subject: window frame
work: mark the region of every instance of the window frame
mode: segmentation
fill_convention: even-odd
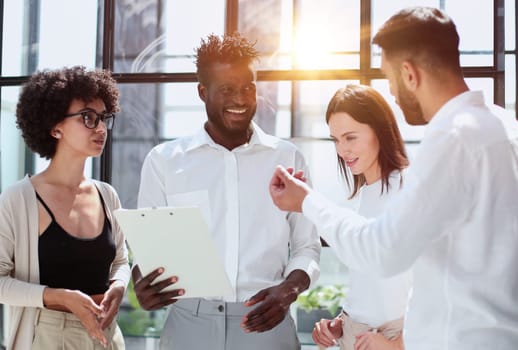
[[[257,75],[257,81],[291,81],[294,85],[297,81],[312,80],[359,80],[361,84],[370,85],[371,80],[384,78],[379,68],[371,68],[371,0],[360,0],[360,22],[361,28],[360,37],[360,69],[298,70],[258,70]],[[516,44],[514,50],[505,50],[505,31],[504,14],[505,0],[494,0],[494,35],[493,66],[462,67],[466,78],[490,78],[494,80],[494,103],[505,107],[505,55],[517,55]],[[103,25],[102,42],[98,44],[102,53],[100,59],[100,67],[113,71],[114,64],[115,10],[116,0],[101,0],[102,11],[99,21]],[[197,82],[196,72],[180,73],[121,73],[114,71],[113,75],[119,84],[134,83],[168,83]],[[105,150],[99,161],[94,162],[94,177],[107,182],[111,182],[112,146],[112,139],[110,133]],[[239,7],[239,0],[227,0],[226,5],[225,32],[232,32],[238,29]],[[20,85],[27,81],[28,76],[2,76],[0,78],[0,87]],[[32,169],[31,155],[29,150],[26,154],[25,170],[30,173]],[[4,3],[0,0],[0,9],[2,16],[0,24],[3,28]],[[38,13],[38,6],[28,14],[32,18],[36,18]],[[38,33],[29,33],[30,40],[37,40]],[[292,106],[295,105],[296,96],[292,96]],[[293,0],[293,6],[296,7],[299,1]],[[293,114],[296,112],[292,109],[292,121],[296,119]],[[2,61],[0,56],[0,70]],[[296,128],[292,124],[292,131]],[[518,120],[518,111],[515,116]],[[0,40],[0,50],[2,44]]]

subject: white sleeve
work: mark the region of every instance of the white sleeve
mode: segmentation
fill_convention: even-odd
[[[108,208],[107,214],[112,225],[112,233],[116,248],[116,254],[111,266],[110,275],[110,281],[117,280],[123,282],[126,289],[131,277],[127,248],[124,235],[120,226],[113,216],[113,211],[121,208],[120,200],[116,191],[111,185],[101,182],[99,188],[102,192],[104,201]]]
[[[290,259],[284,273],[285,277],[291,272],[297,269],[305,271],[308,275],[310,279],[310,287],[317,281],[320,274],[320,270],[319,266],[321,246],[319,236],[314,225],[305,217],[300,213],[294,213],[292,212],[288,214],[288,220],[290,227]],[[310,183],[308,168],[301,154],[298,160],[295,169],[303,169],[307,178],[308,183]]]
[[[30,221],[27,216],[30,215],[29,206],[22,194],[13,189],[9,189],[0,195],[0,303],[12,306],[35,307],[43,307],[43,290],[47,287],[36,283],[27,282],[30,280],[30,265],[31,259],[37,259],[36,256],[29,256],[30,236],[27,225]],[[14,253],[21,250],[16,247],[21,247],[22,251],[25,252],[25,256],[20,256],[17,260]]]
[[[453,233],[467,219],[475,204],[471,195],[474,182],[469,180],[476,177],[475,163],[466,149],[454,133],[438,132],[428,138],[421,146],[420,152],[411,166],[402,189],[393,199],[378,218],[369,220],[346,208],[338,207],[314,191],[305,198],[302,207],[303,212],[316,226],[321,236],[340,253],[340,259],[351,268],[370,271],[382,276],[390,276],[409,268],[426,247],[443,235]],[[459,179],[460,174],[466,175]]]
[[[159,207],[166,206],[167,204],[165,185],[165,179],[164,177],[165,173],[164,169],[166,165],[165,161],[154,148],[146,157],[143,163],[139,188],[138,198],[138,202],[137,206],[140,208],[151,207]]]

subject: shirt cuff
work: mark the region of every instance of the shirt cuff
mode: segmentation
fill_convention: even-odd
[[[116,270],[111,272],[110,281],[121,281],[125,286],[126,289],[131,277],[131,272],[130,268],[128,264],[126,264],[122,266],[119,266]]]
[[[23,306],[32,307],[43,308],[45,307],[43,299],[44,290],[48,287],[44,285],[34,285],[27,289],[27,293],[29,293],[28,300],[34,301],[34,304],[31,303]]]
[[[310,288],[318,279],[320,275],[320,270],[318,262],[313,259],[309,257],[298,256],[289,261],[289,263],[285,270],[284,277],[286,277],[293,271],[298,269],[306,272],[310,280]]]

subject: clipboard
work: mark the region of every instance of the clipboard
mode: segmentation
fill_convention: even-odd
[[[219,256],[214,242],[209,234],[207,225],[199,207],[161,207],[159,208],[123,209],[114,210],[114,215],[120,225],[135,259],[141,270],[143,277],[160,266],[164,267],[164,272],[156,281],[173,276],[178,276],[178,282],[168,287],[164,291],[182,288],[186,294],[177,298],[209,297],[233,296],[233,289]]]

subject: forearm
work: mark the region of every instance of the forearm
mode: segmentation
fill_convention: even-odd
[[[0,303],[13,306],[30,307],[43,307],[43,297],[42,297],[45,286],[38,284],[23,281],[7,276],[0,276]]]
[[[288,218],[290,226],[290,255],[287,266],[284,271],[285,278],[292,272],[296,270],[300,270],[306,273],[310,280],[310,285],[314,283],[318,278],[320,274],[319,261],[320,261],[321,245],[319,236],[315,228],[311,222],[300,213],[289,213]]]
[[[43,292],[43,303],[46,308],[52,308],[50,309],[59,308],[66,308],[67,301],[71,292],[70,290],[59,288],[54,288],[46,287]]]
[[[360,270],[379,276],[392,276],[405,270],[414,262],[425,241],[420,237],[412,237],[416,232],[416,223],[409,225],[403,224],[410,219],[406,217],[401,218],[401,207],[405,204],[400,202],[392,208],[387,208],[384,214],[375,219],[369,219],[359,215],[351,209],[337,206],[318,193],[313,192],[305,200],[303,204],[304,215],[314,223],[322,237],[332,248],[339,260],[351,269]],[[393,209],[391,213],[387,215],[389,209]]]
[[[308,275],[305,271],[297,269],[291,272],[281,284],[286,288],[287,293],[292,295],[294,301],[300,293],[309,288],[310,283],[310,279]]]
[[[88,295],[83,293],[78,290],[74,290],[62,288],[55,288],[45,287],[43,294],[43,304],[45,308],[59,311],[72,312],[74,308],[81,300],[86,298],[91,302],[99,305],[104,298],[104,294]]]

